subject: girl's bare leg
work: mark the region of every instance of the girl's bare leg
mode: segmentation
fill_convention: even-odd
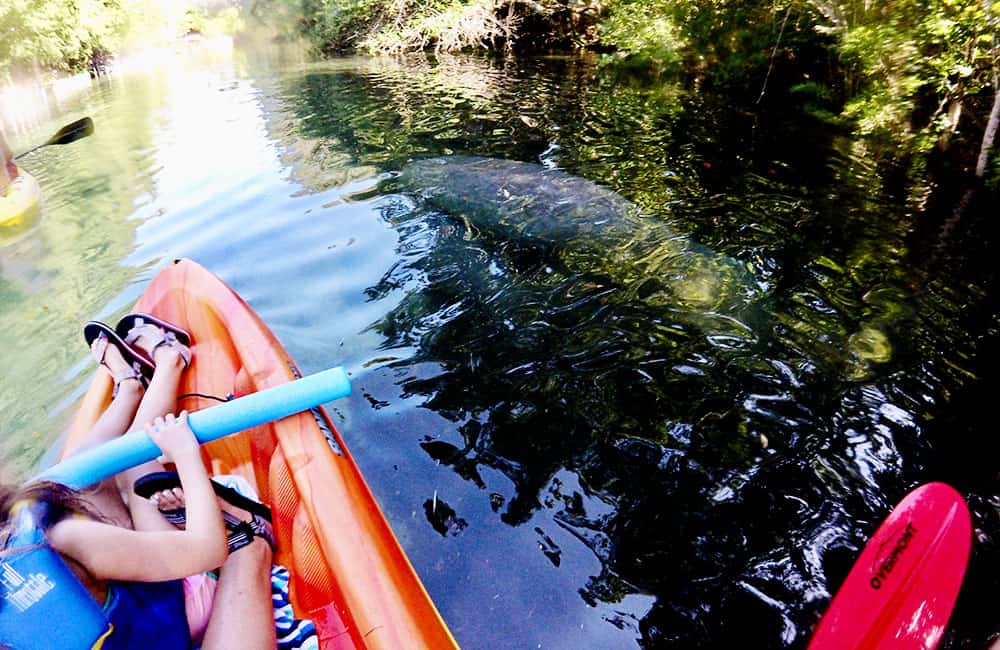
[[[131,379],[120,382],[117,395],[113,398],[111,403],[98,419],[81,444],[73,451],[74,455],[85,449],[95,446],[118,437],[127,431],[135,417],[136,412],[144,393],[143,389],[137,379]],[[105,360],[113,369],[123,368],[127,369],[128,365],[121,356],[116,348],[110,345],[105,354]]]
[[[137,429],[143,427],[156,417],[176,412],[179,382],[184,368],[184,363],[177,350],[165,345],[157,348],[153,352],[156,369],[153,377],[139,405],[129,429]],[[117,477],[120,502],[124,502],[130,512],[133,526],[137,530],[173,530],[173,526],[163,518],[153,503],[146,499],[135,495],[132,488],[136,479],[151,472],[164,471],[164,466],[159,462],[151,461],[120,473]],[[144,339],[140,338],[133,344],[145,351]]]
[[[155,418],[175,411],[180,378],[185,366],[179,352],[169,346],[161,346],[152,352],[156,367],[152,380],[144,393],[138,380],[125,380],[119,386],[118,393],[107,410],[103,413],[77,452],[118,437],[128,431],[140,428]],[[151,502],[133,495],[132,487],[137,478],[151,472],[163,471],[163,464],[153,461],[125,471],[114,478],[103,481],[84,494],[89,504],[112,523],[137,530],[172,530]],[[129,368],[117,347],[109,344],[103,360],[114,374]],[[134,344],[148,354],[147,342],[141,336]]]
[[[250,650],[272,650],[277,645],[271,597],[270,574],[272,563],[272,549],[264,539],[255,538],[250,544],[230,554],[221,569],[213,608],[202,646],[204,650],[227,650],[236,646]],[[157,416],[175,411],[180,376],[185,366],[177,351],[167,346],[160,346],[155,352],[156,372],[135,414],[131,428],[142,426]],[[172,530],[173,526],[163,518],[154,502],[137,496],[131,491],[134,481],[145,474],[163,470],[162,463],[149,462],[118,475],[118,482],[122,498],[128,506],[136,530]],[[250,519],[247,513],[224,502],[220,506],[241,519]],[[183,492],[176,489],[176,507],[183,506]],[[166,493],[159,493],[160,500],[168,503]],[[141,339],[135,343],[142,348]]]
[[[109,406],[99,418],[82,443],[72,454],[76,454],[86,449],[118,437],[128,430],[143,396],[143,389],[138,379],[127,379],[119,384],[117,393]],[[130,517],[120,497],[118,487],[114,477],[103,481],[83,492],[83,497],[94,510],[112,522],[125,527],[130,527]],[[113,374],[129,370],[129,366],[116,347],[109,345],[104,355],[104,361]]]
[[[276,646],[276,636],[271,597],[270,574],[272,563],[272,551],[267,541],[256,537],[249,545],[231,553],[221,569],[212,612],[202,645],[203,650],[227,650],[236,646],[248,650],[273,650]]]
[[[270,579],[273,552],[267,541],[256,536],[249,544],[232,552],[221,568],[213,602],[213,606],[201,646],[203,650],[227,650],[234,647],[274,650],[276,644],[276,637]],[[154,496],[162,508],[175,509],[184,507],[183,490],[175,489],[158,492]],[[243,522],[250,519],[250,514],[220,498],[220,508]]]

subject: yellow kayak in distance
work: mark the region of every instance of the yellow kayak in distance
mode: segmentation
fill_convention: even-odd
[[[5,191],[0,192],[0,246],[9,243],[37,224],[41,214],[40,205],[41,195],[40,188],[35,178],[27,172],[21,169],[17,178],[12,181]]]

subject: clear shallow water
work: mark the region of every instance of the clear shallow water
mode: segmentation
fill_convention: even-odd
[[[82,114],[95,118],[96,136],[25,160],[47,194],[43,220],[0,250],[0,335],[6,355],[0,411],[5,462],[24,474],[51,448],[91,373],[78,327],[89,318],[113,319],[130,305],[159,267],[178,257],[192,257],[222,277],[257,310],[307,372],[342,364],[352,373],[356,393],[330,409],[424,583],[463,647],[714,647],[754,639],[756,647],[800,647],[866,536],[908,488],[929,480],[948,480],[968,494],[976,515],[977,549],[948,643],[957,648],[987,638],[1000,608],[996,579],[996,471],[989,392],[998,327],[989,196],[974,197],[961,220],[947,226],[954,200],[916,216],[857,144],[806,118],[769,112],[759,116],[673,83],[621,77],[576,60],[347,60],[311,65],[237,51],[231,56],[186,56],[143,74],[123,75],[101,82],[16,139],[20,150]],[[394,177],[412,159],[453,153],[510,158],[557,167],[615,190],[642,207],[649,219],[742,263],[753,279],[754,307],[737,313],[696,315],[648,296],[640,279],[516,237],[503,237],[435,209]]]

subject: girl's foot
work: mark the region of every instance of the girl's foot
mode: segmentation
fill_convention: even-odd
[[[156,492],[149,497],[150,502],[159,510],[166,520],[178,528],[184,530],[186,519],[184,509],[185,505],[183,492],[182,488],[177,487]]]
[[[145,324],[131,330],[125,340],[127,342],[151,359],[156,367],[184,369],[189,365],[191,357],[191,350],[170,333],[152,324]]]
[[[157,365],[162,355],[163,361],[173,365],[179,362],[186,368],[190,361],[191,355],[190,347],[192,339],[190,334],[179,326],[146,313],[137,312],[126,314],[117,324],[114,331],[129,344],[136,343]]]
[[[119,373],[117,368],[111,368],[105,361],[109,350],[115,349],[130,368],[141,374],[141,383],[151,377],[155,368],[153,363],[144,352],[135,348],[125,341],[112,329],[107,325],[98,321],[88,321],[83,328],[84,339],[98,363],[108,368],[117,383],[121,383],[126,377],[124,373]]]
[[[91,346],[92,354],[99,364],[105,368],[114,381],[113,395],[117,396],[121,390],[126,389],[140,394],[143,390],[142,375],[136,366],[126,361],[118,347],[110,342],[107,336],[102,335],[95,338]]]
[[[271,523],[259,514],[238,506],[220,496],[218,500],[226,525],[230,553],[242,548],[258,539],[265,541],[274,550],[275,542]],[[185,505],[183,489],[178,487],[157,491],[148,498],[168,521],[182,530],[186,522]],[[261,504],[253,500],[262,510],[267,508]],[[237,490],[242,494],[243,490]],[[244,495],[248,499],[253,499]]]

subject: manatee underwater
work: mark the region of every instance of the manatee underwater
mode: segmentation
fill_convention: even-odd
[[[560,261],[571,271],[602,272],[644,301],[688,312],[738,313],[756,299],[759,290],[743,263],[712,251],[673,231],[670,226],[620,195],[589,180],[537,164],[501,159],[455,155],[415,161],[403,168],[398,180],[430,206],[466,220],[470,226],[494,237],[521,241],[554,250]]]

